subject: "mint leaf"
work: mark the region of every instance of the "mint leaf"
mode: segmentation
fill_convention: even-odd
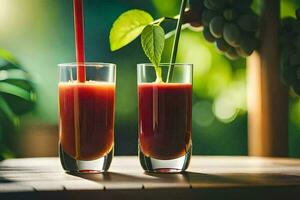
[[[147,25],[142,32],[141,37],[141,41],[144,52],[151,62],[156,68],[159,67],[160,62],[161,60],[161,56],[163,51],[165,40],[165,33],[162,27],[161,27],[157,25]]]
[[[143,30],[147,25],[152,23],[154,21],[153,20],[152,16],[148,13],[142,10],[134,9],[135,10],[130,10],[126,12],[119,16],[117,20],[114,23],[112,28],[110,32],[110,47],[112,51],[118,50],[119,49],[128,44],[140,35]]]

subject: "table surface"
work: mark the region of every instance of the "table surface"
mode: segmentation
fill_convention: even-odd
[[[31,199],[37,198],[52,199],[80,199],[89,197],[89,199],[109,198],[136,199],[170,198],[175,199],[197,199],[199,196],[204,197],[227,197],[232,198],[236,197],[251,198],[296,197],[300,198],[300,159],[269,158],[247,157],[233,157],[193,156],[190,166],[187,172],[176,174],[155,174],[145,173],[140,166],[137,156],[119,156],[114,158],[109,172],[98,174],[91,174],[73,175],[65,173],[62,169],[58,158],[36,158],[10,159],[0,162],[0,197],[7,199],[21,197]]]

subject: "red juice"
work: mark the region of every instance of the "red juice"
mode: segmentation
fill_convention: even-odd
[[[114,114],[115,92],[115,84],[113,83],[93,82],[89,81],[84,83],[74,82],[59,83],[59,98],[60,120],[60,142],[64,151],[73,158],[81,160],[92,160],[106,155],[113,148],[114,140]]]
[[[141,150],[145,156],[163,160],[170,159],[174,159],[183,156],[187,153],[191,146],[192,110],[192,84],[178,83],[140,83],[138,86],[139,108],[139,141]]]

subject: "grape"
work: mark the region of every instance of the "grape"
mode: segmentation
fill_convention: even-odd
[[[242,39],[241,32],[237,26],[233,23],[226,23],[224,27],[223,36],[226,42],[232,46],[234,47],[238,47],[240,44]]]
[[[295,26],[297,22],[294,18],[291,17],[288,17],[284,18],[281,22],[282,26],[281,28],[284,32],[289,33],[293,32],[294,28],[294,26]]]
[[[300,8],[296,9],[296,16],[299,21],[300,19]]]
[[[223,29],[225,22],[224,18],[220,16],[216,16],[218,17],[214,17],[209,24],[210,31],[212,35],[216,38],[220,38],[222,37]]]
[[[237,47],[236,50],[238,55],[245,58],[249,56],[253,53],[254,49],[248,50],[250,49],[246,49],[246,50],[240,47]]]
[[[204,6],[208,9],[218,11],[224,9],[225,5],[225,1],[223,0],[204,0]]]
[[[203,35],[204,37],[207,41],[212,43],[216,41],[216,39],[210,32],[209,28],[208,27],[204,27],[203,31]]]
[[[216,48],[222,52],[224,52],[227,57],[231,59],[235,59],[239,57],[239,56],[246,57],[252,54],[256,47],[257,46],[256,33],[259,33],[258,29],[259,27],[257,14],[251,9],[251,5],[254,0],[203,0],[203,11],[201,15],[201,20],[204,27],[203,34],[205,39],[210,42],[216,42]],[[197,0],[190,0],[195,1]]]
[[[289,63],[290,57],[290,55],[296,53],[297,51],[295,47],[293,46],[288,46],[287,48],[283,48],[281,51],[281,60],[280,58],[281,69],[283,70],[288,67],[290,67],[290,61]]]
[[[253,1],[254,0],[239,0],[235,2],[234,6],[236,9],[241,10],[245,9],[250,8]]]
[[[192,10],[196,11],[200,13],[204,10],[203,0],[189,0],[189,4],[191,9]]]
[[[242,48],[238,47],[236,49],[237,54],[242,57],[246,57],[249,56]]]
[[[216,12],[210,10],[207,10],[203,11],[201,18],[202,16],[202,22],[204,26],[208,26],[210,22],[214,17],[218,15]]]
[[[191,10],[187,10],[184,14],[183,18],[183,22],[184,24],[188,23],[191,26],[195,28],[203,27],[202,26],[201,19],[198,14],[195,10],[189,9]]]
[[[232,9],[226,9],[225,11],[224,9],[223,15],[227,21],[231,21],[235,19],[236,19],[237,15],[237,13]]]
[[[300,23],[298,23],[296,22],[298,21],[291,17],[287,17],[282,20],[280,32],[280,44],[284,46],[284,47],[288,47],[292,44],[290,43],[294,43],[295,42],[291,40],[295,40],[296,41],[300,34],[300,26],[299,28]]]
[[[258,17],[256,15],[246,14],[241,16],[237,19],[237,23],[241,28],[242,30],[249,31],[256,31],[258,27]]]
[[[220,51],[225,52],[229,50],[230,46],[222,37],[220,40],[219,38],[216,42],[216,46]]]
[[[209,2],[209,0],[204,0],[204,2],[203,2],[205,7],[208,9],[213,10],[215,10],[214,6],[210,4],[212,3]]]
[[[281,76],[285,84],[289,86],[300,96],[300,9],[297,9],[295,14],[296,14],[297,19],[291,17],[287,17],[281,20],[280,39],[281,51],[280,58],[281,72]]]
[[[206,9],[203,4],[203,0],[190,0],[189,3],[189,7],[190,9],[185,11],[184,14],[183,22],[184,24],[187,23],[191,25],[192,27],[197,28],[202,27],[202,25],[203,25],[201,20],[201,16],[204,10]],[[196,30],[198,29],[194,29],[192,30]]]
[[[283,47],[284,46],[288,47],[289,46],[291,42],[291,38],[292,38],[290,33],[288,33],[285,31],[281,31],[280,36],[280,43]]]
[[[280,62],[281,66],[281,75],[283,80],[285,84],[289,86],[300,96],[300,19],[300,9],[296,9],[296,15],[297,19],[290,17],[284,18],[281,22],[280,36],[281,54],[280,56],[281,60]]]
[[[236,0],[226,0],[226,3],[232,6],[233,5],[236,3]]]
[[[229,59],[234,60],[238,58],[238,55],[235,49],[236,48],[230,47],[226,53],[225,54]]]
[[[241,43],[240,47],[237,48],[237,52],[240,56],[245,57],[250,56],[253,52],[256,46],[257,42],[254,38],[244,38]]]

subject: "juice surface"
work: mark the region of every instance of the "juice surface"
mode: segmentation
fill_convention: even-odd
[[[185,155],[191,146],[192,110],[192,84],[160,83],[143,83],[138,85],[139,109],[139,137],[140,147],[142,151],[146,156],[158,159],[174,159]]]
[[[74,158],[81,160],[92,160],[104,156],[112,149],[114,142],[114,115],[115,93],[115,84],[111,83],[93,82],[87,81],[84,83],[73,82],[59,83],[58,87],[59,93],[60,125],[60,142],[65,152]]]

